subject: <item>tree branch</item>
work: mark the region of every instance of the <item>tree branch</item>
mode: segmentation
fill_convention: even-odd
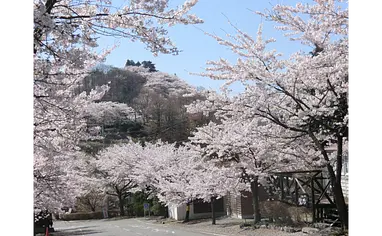
[[[125,12],[127,13],[117,14],[115,15],[120,17],[124,16],[129,15],[139,15],[152,17],[160,19],[168,20],[172,20],[175,19],[175,16],[167,17],[157,15],[148,13],[138,12]],[[73,19],[84,18],[82,19],[91,18],[100,17],[104,17],[112,15],[113,14],[103,13],[97,13],[99,14],[91,15],[85,15],[67,16],[56,16],[52,18],[59,19]]]
[[[291,127],[281,122],[278,118],[274,116],[268,108],[268,112],[257,109],[261,112],[267,115],[264,115],[260,113],[257,113],[255,114],[261,117],[265,118],[278,125],[289,130],[297,132],[308,133],[306,130],[301,129],[293,127]]]

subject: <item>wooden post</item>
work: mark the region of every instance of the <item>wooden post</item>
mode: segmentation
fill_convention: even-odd
[[[290,177],[286,177],[285,180],[287,189],[286,187],[286,193],[289,197],[290,193],[289,178]]]
[[[296,178],[295,181],[295,201],[298,206],[299,200],[298,187],[299,187]]]
[[[280,181],[281,193],[281,200],[283,200],[285,196],[284,195],[284,177],[280,177]]]
[[[212,224],[215,225],[216,223],[216,218],[214,206],[215,204],[215,197],[211,197],[211,204],[212,220]]]
[[[313,223],[316,222],[316,215],[315,202],[315,198],[314,183],[314,179],[312,176],[311,183],[311,189],[312,197],[311,195],[312,208],[313,216],[312,214],[312,219]]]

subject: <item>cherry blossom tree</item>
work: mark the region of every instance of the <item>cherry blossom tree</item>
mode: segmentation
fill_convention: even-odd
[[[96,188],[92,187],[94,188],[91,188],[84,194],[78,197],[77,198],[77,204],[78,208],[81,208],[88,211],[95,212],[101,208],[103,204],[103,202],[105,198],[104,194],[100,189]]]
[[[168,205],[173,204],[177,205],[186,203],[188,206],[194,199],[202,199],[205,201],[212,201],[225,195],[228,190],[241,189],[238,179],[230,169],[206,162],[200,157],[200,151],[193,149],[188,146],[178,146],[174,144],[158,141],[154,143],[146,143],[144,144],[131,142],[115,145],[107,148],[98,155],[95,164],[96,173],[93,177],[95,182],[108,194],[119,198],[121,214],[124,214],[124,201],[128,196],[129,192],[143,190],[149,198],[157,196],[160,201]]]
[[[165,202],[180,203],[192,198],[186,190],[187,181],[191,181],[189,175],[191,172],[192,159],[189,159],[185,150],[176,148],[174,144],[169,144],[159,141],[155,143],[147,143],[143,146],[142,144],[131,142],[112,146],[104,150],[98,155],[97,168],[100,174],[98,175],[107,194],[117,196],[120,203],[121,214],[123,214],[123,202],[127,197],[129,192],[137,190],[143,190],[147,192],[149,197],[157,195],[160,201]],[[183,170],[183,173],[178,172]]]
[[[136,152],[139,157],[137,164],[134,170],[133,169],[134,178],[140,189],[144,190],[149,191],[149,197],[152,197],[158,194],[159,180],[161,177],[160,173],[164,168],[168,168],[168,164],[171,162],[171,158],[173,158],[175,149],[175,145],[166,143],[159,140],[154,143],[146,142],[143,146],[139,144],[130,144],[132,145],[136,145]]]
[[[134,120],[138,118],[134,109],[123,103],[109,102],[101,102],[95,103],[90,104],[85,108],[85,112],[84,116],[87,118],[89,123],[100,124],[112,124],[116,122],[120,122],[126,120]]]
[[[124,207],[124,203],[128,196],[128,193],[134,190],[138,186],[134,180],[133,175],[133,171],[136,165],[137,161],[141,156],[138,156],[136,151],[137,147],[139,150],[139,145],[123,144],[117,144],[112,146],[111,146],[100,152],[97,159],[96,163],[96,167],[99,173],[98,176],[100,180],[105,193],[112,196],[116,196],[119,201],[120,213],[123,217],[125,214]]]
[[[257,119],[242,119],[242,113],[238,112],[229,114],[221,112],[214,115],[220,117],[219,124],[212,122],[203,127],[197,128],[197,131],[189,138],[195,149],[199,150],[204,160],[226,168],[232,172],[230,175],[237,180],[247,185],[252,194],[255,222],[260,221],[261,217],[259,205],[259,185],[268,186],[267,178],[271,174],[278,171],[289,171],[313,169],[324,166],[319,161],[317,152],[308,153],[305,149],[296,149],[297,140],[291,146],[290,141],[267,136],[268,125],[266,125],[265,120],[261,122]],[[223,109],[229,109],[226,105]],[[245,190],[244,186],[241,190]]]
[[[59,196],[69,192],[61,183],[69,183],[66,178],[72,172],[73,166],[70,158],[78,148],[76,144],[87,135],[83,109],[96,100],[101,99],[108,87],[102,86],[88,93],[77,94],[76,90],[81,84],[84,78],[94,66],[100,63],[113,48],[97,52],[97,38],[101,35],[127,38],[133,41],[140,41],[146,44],[148,49],[155,55],[159,53],[168,53],[177,54],[178,50],[167,36],[166,25],[170,27],[176,24],[191,24],[202,23],[200,19],[188,12],[198,2],[195,0],[187,1],[182,5],[174,9],[169,9],[167,0],[154,1],[134,0],[125,5],[118,8],[110,0],[50,0],[40,1],[34,0],[34,146],[35,206],[52,205],[58,206]]]
[[[184,105],[188,104],[194,98],[190,97],[184,97],[185,94],[195,93],[195,88],[189,85],[177,76],[162,72],[149,72],[149,69],[142,67],[132,66],[128,66],[124,69],[137,73],[147,80],[140,91],[140,94],[134,100],[134,104],[132,105],[137,112],[142,115],[143,122],[149,134],[149,140],[155,141],[159,139],[170,142],[178,142],[187,141],[191,124]]]
[[[195,168],[198,165],[193,158],[192,154],[187,150],[183,147],[179,147],[177,150],[174,146],[170,156],[165,160],[164,164],[161,169],[157,174],[157,181],[154,185],[156,188],[158,193],[157,194],[159,200],[167,205],[176,205],[186,204],[186,211],[185,222],[189,221],[190,203],[194,200],[198,198],[197,193],[193,192],[192,183],[195,179],[196,175]]]
[[[189,185],[189,189],[197,198],[202,200],[205,202],[210,202],[211,206],[211,210],[212,224],[216,224],[215,205],[215,201],[220,198],[226,196],[228,192],[233,194],[237,194],[241,191],[247,189],[247,186],[238,177],[236,172],[233,172],[231,168],[229,167],[222,166],[213,162],[199,161],[195,162],[199,164],[194,168],[192,170],[193,178]]]
[[[74,195],[75,199],[75,206],[79,208],[76,208],[79,210],[84,208],[89,210],[94,211],[104,206],[104,200],[106,195],[104,187],[105,184],[102,178],[100,178],[100,172],[97,166],[97,159],[92,155],[87,154],[81,151],[77,153],[77,157],[75,159],[68,160],[74,163],[74,170],[76,171],[73,177],[76,178],[76,191],[68,193]]]
[[[299,51],[291,55],[286,59],[282,59],[282,54],[268,48],[276,39],[264,39],[261,24],[255,39],[234,26],[238,35],[227,35],[228,39],[209,34],[218,41],[218,43],[227,47],[237,54],[238,58],[237,63],[232,63],[224,59],[206,62],[209,66],[202,75],[219,80],[226,80],[228,85],[236,81],[241,82],[246,86],[246,90],[232,101],[232,106],[226,108],[230,114],[240,113],[244,118],[251,119],[256,118],[267,122],[265,133],[267,137],[275,137],[274,142],[290,143],[293,148],[288,148],[295,154],[300,150],[305,150],[313,155],[319,154],[320,161],[325,164],[330,180],[341,221],[346,228],[348,224],[348,215],[341,187],[341,173],[343,153],[348,135],[348,11],[341,0],[315,0],[313,4],[305,4],[299,3],[295,6],[277,5],[264,13],[258,12],[263,18],[276,23],[276,29],[285,32],[285,36],[293,42],[299,42],[304,46],[313,47],[310,52]],[[331,145],[336,145],[337,149],[334,155],[330,156],[325,148]],[[333,166],[332,157],[336,162]]]
[[[65,156],[57,156],[57,155],[53,157],[51,156],[46,156],[45,155],[46,159],[39,158],[38,160],[36,157],[34,164],[34,207],[41,209],[49,209],[51,210],[59,208],[63,205],[70,206],[75,202],[71,198],[69,194],[60,194],[66,191],[75,191],[76,189],[71,185],[73,181],[72,177],[67,169],[67,166],[63,166],[63,162],[61,160],[66,160],[71,157]]]
[[[201,19],[189,13],[190,9],[199,1],[195,0],[184,1],[184,4],[174,9],[169,9],[169,0],[152,1],[140,0],[134,0],[119,7],[110,0],[80,0],[76,1],[66,0],[52,0],[40,1],[34,0],[34,7],[35,11],[34,20],[34,29],[35,53],[42,47],[54,50],[58,42],[63,46],[67,47],[76,43],[92,46],[96,43],[96,35],[115,36],[128,38],[134,41],[138,40],[146,44],[148,49],[155,54],[162,53],[178,53],[179,51],[167,36],[167,31],[164,26],[172,26],[176,24],[191,24],[202,23]],[[51,41],[53,38],[55,42]]]
[[[178,147],[174,144],[158,141],[154,143],[145,143],[144,147],[137,146],[137,144],[126,144],[136,146],[135,155],[139,156],[134,170],[135,180],[140,189],[150,190],[151,197],[156,195],[160,201],[168,205],[175,205],[186,204],[186,221],[188,220],[190,203],[196,199],[201,199],[208,202],[225,195],[229,189],[235,189],[240,183],[237,182],[237,178],[227,175],[233,173],[223,168],[217,168],[213,165],[210,165],[202,160],[199,152],[191,148],[187,145]]]
[[[186,94],[196,93],[196,88],[190,85],[180,78],[178,76],[163,72],[159,71],[150,71],[150,69],[143,66],[125,66],[124,69],[129,71],[134,72],[146,79],[146,82],[143,89],[162,94],[166,97],[176,96],[180,96]]]
[[[47,209],[51,211],[56,211],[64,207],[71,207],[75,206],[76,200],[76,196],[87,194],[90,184],[92,179],[89,177],[87,161],[90,160],[88,156],[82,152],[76,151],[66,152],[60,155],[53,153],[49,156],[45,154],[46,159],[40,158],[35,158],[34,167],[34,172],[35,176],[34,181],[34,207],[41,209]]]

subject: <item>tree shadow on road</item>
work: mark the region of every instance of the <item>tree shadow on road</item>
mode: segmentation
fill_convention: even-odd
[[[243,223],[241,222],[227,222],[221,223],[217,222],[216,226],[222,228],[228,227],[237,226]]]
[[[124,216],[122,217],[115,217],[104,219],[101,220],[106,221],[115,221],[127,219],[133,219],[137,217],[129,216]]]
[[[216,218],[216,225],[214,225],[214,227],[223,228],[229,227],[238,226],[244,222],[242,220],[232,219],[223,216],[221,217]],[[196,226],[201,224],[205,225],[206,224],[211,224],[212,226],[212,220],[210,217],[206,217],[206,218],[197,219],[193,219],[187,222],[178,222],[185,225],[193,226],[194,225]]]
[[[80,227],[76,227],[68,229],[61,230],[50,233],[51,236],[66,236],[87,235],[92,235],[100,233],[102,233],[105,231],[101,231],[93,228],[95,227],[93,226],[84,226]],[[89,229],[90,228],[92,229]]]

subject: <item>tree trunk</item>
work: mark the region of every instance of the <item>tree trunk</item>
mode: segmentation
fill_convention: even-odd
[[[333,191],[335,201],[339,216],[343,227],[347,229],[348,227],[348,213],[342,189],[341,182],[341,174],[340,174],[336,176],[334,172],[333,167],[329,164],[327,164],[327,168],[329,173],[330,181],[331,179],[331,184]],[[336,169],[338,173],[338,168],[342,168],[337,165]]]
[[[216,223],[216,218],[214,206],[215,205],[215,201],[216,197],[211,197],[211,204],[212,220],[212,224],[215,225]]]
[[[124,200],[122,196],[120,194],[118,197],[119,201],[120,215],[121,216],[125,216],[124,205],[123,199]]]
[[[165,214],[164,213],[164,218],[169,218],[169,209],[170,208],[166,207]]]
[[[331,181],[331,184],[333,191],[335,201],[337,210],[341,221],[342,227],[348,229],[348,212],[343,193],[342,188],[341,180],[342,162],[342,137],[338,137],[337,142],[337,157],[336,172],[334,172],[332,165],[331,166],[328,162],[327,167]]]
[[[189,220],[190,205],[190,202],[187,202],[186,207],[186,214],[184,222],[188,222]]]
[[[333,187],[333,191],[336,204],[336,205],[341,222],[342,226],[342,228],[348,229],[348,211],[345,200],[343,194],[341,183],[335,183]]]
[[[92,201],[92,200],[89,196],[88,198],[88,202],[92,212],[95,212],[96,210],[97,204],[97,200]]]
[[[311,131],[309,135],[313,140],[316,145],[321,151],[322,154],[327,162],[326,166],[329,174],[329,178],[330,178],[337,210],[342,224],[342,227],[348,229],[348,212],[343,194],[341,183],[342,158],[343,146],[343,137],[340,135],[337,136],[337,157],[336,172],[334,172],[333,166],[330,164],[328,155],[322,144],[319,141]]]
[[[257,175],[251,183],[252,200],[254,215],[254,223],[256,223],[260,222],[261,218],[259,203],[259,193],[258,182],[258,178]]]

